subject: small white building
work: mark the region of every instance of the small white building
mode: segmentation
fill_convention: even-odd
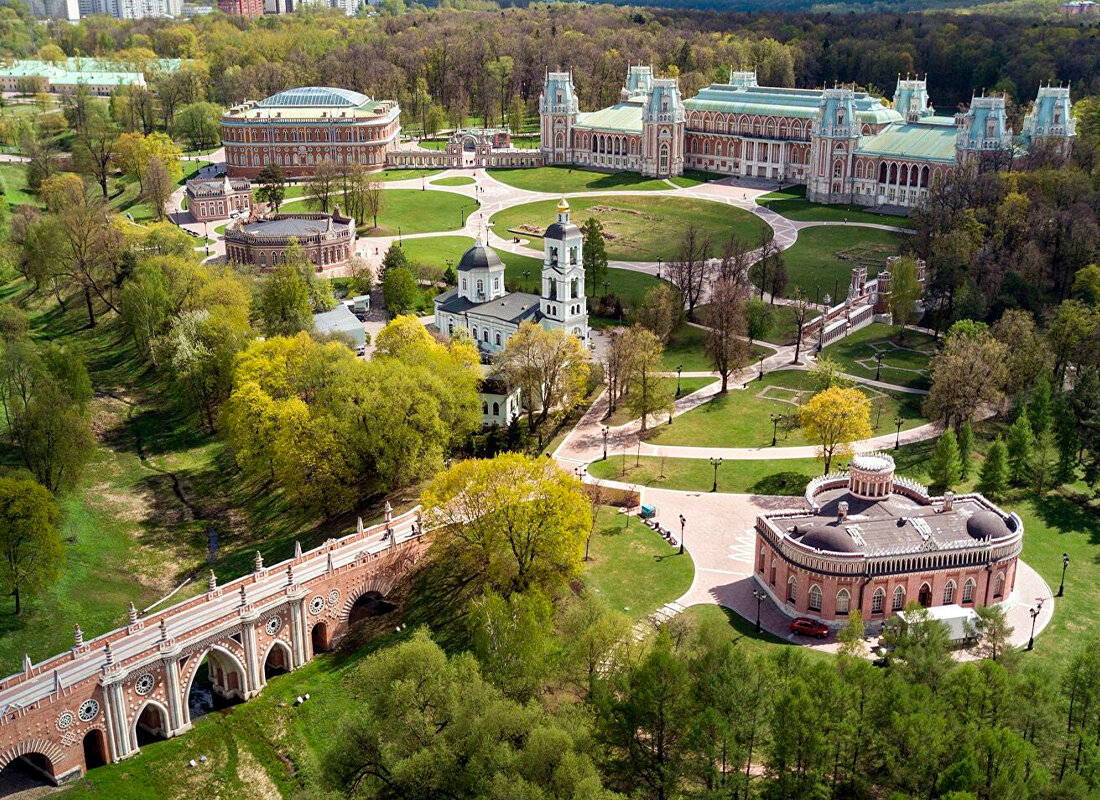
[[[341,303],[331,310],[313,315],[314,328],[318,333],[326,335],[337,334],[344,334],[352,340],[356,349],[365,348],[366,334],[364,324],[357,318],[347,306]]]

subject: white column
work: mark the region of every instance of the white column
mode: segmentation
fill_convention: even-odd
[[[185,717],[184,710],[186,706],[186,698],[181,696],[180,679],[178,660],[175,653],[171,653],[163,658],[169,716],[169,735],[174,735],[186,727],[190,727],[190,721]]]
[[[245,677],[244,698],[247,699],[259,692],[263,685],[262,676],[262,670],[258,660],[257,644],[255,632],[255,622],[258,615],[254,612],[246,616],[242,616],[242,642],[245,658]]]
[[[293,665],[296,669],[309,661],[310,655],[306,645],[305,624],[305,594],[300,598],[293,599],[290,604],[291,630]]]

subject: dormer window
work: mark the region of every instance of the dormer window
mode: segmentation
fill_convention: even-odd
[[[662,97],[662,101],[661,108],[662,113],[668,113],[669,109],[669,102],[667,97]]]
[[[986,137],[991,139],[996,136],[996,120],[991,119],[987,122],[986,133]]]
[[[1055,107],[1053,114],[1053,125],[1057,126],[1062,124],[1062,111],[1060,107]]]
[[[483,294],[484,290],[484,284],[482,280],[478,279],[476,283],[478,296],[479,295]]]
[[[843,127],[845,124],[845,110],[841,108],[837,110],[837,123],[838,127]]]
[[[463,291],[467,291],[467,282],[466,278],[463,278],[461,282],[461,286]]]
[[[556,104],[560,105],[563,101],[562,91],[559,88],[556,93]]]

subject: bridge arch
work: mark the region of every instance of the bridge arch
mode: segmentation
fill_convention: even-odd
[[[145,701],[134,715],[130,729],[130,734],[132,747],[137,748],[150,741],[168,738],[171,734],[171,718],[168,708],[158,700],[150,698]]]
[[[214,694],[227,699],[237,698],[244,699],[248,690],[247,681],[247,673],[243,661],[227,648],[219,645],[212,645],[196,657],[192,657],[194,663],[187,665],[189,675],[183,684],[182,703],[186,724],[193,722],[190,699],[196,677],[203,662],[208,663],[208,675]]]
[[[0,771],[19,758],[52,783],[56,783],[58,778],[55,766],[63,762],[64,754],[60,746],[46,739],[34,739],[20,743],[0,752]]]
[[[291,647],[280,638],[272,641],[265,654],[262,663],[264,683],[272,677],[290,672],[293,668],[294,661]]]

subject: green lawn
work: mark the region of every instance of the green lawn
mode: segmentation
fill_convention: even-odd
[[[681,188],[689,188],[726,177],[728,177],[723,175],[690,169],[684,171],[683,175],[667,179],[672,183]]]
[[[3,195],[9,209],[13,206],[24,204],[41,207],[42,203],[35,194],[27,188],[27,169],[25,165],[16,163],[0,163],[0,184],[3,190]]]
[[[560,194],[590,191],[625,190],[639,191],[666,190],[671,188],[664,179],[646,178],[636,173],[624,172],[609,173],[564,166],[548,166],[535,168],[491,169],[487,172],[492,178],[514,187],[530,191]]]
[[[714,475],[713,468],[707,459],[668,458],[642,456],[639,460],[634,452],[612,451],[607,460],[599,460],[588,464],[588,473],[596,478],[618,481],[659,488],[687,491],[709,491],[713,484]],[[809,479],[823,473],[822,463],[814,458],[799,459],[723,461],[718,471],[718,491],[732,493],[795,496],[801,496]]]
[[[401,245],[409,262],[435,268],[441,277],[447,266],[448,260],[455,266],[464,252],[474,245],[474,240],[469,237],[461,236],[440,236],[438,237],[412,238],[404,239]]]
[[[441,178],[430,181],[431,185],[442,186],[459,186],[475,184],[476,182],[474,178],[466,176],[453,176],[451,177]]]
[[[454,193],[421,191],[417,189],[395,189],[384,192],[384,206],[378,220],[378,228],[371,228],[372,219],[359,220],[359,224],[367,226],[366,235],[381,236],[455,230],[461,228],[470,214],[477,210],[479,204],[474,200]],[[311,210],[305,200],[300,199],[284,204],[280,210],[290,213],[299,213]]]
[[[916,331],[906,330],[902,342],[898,344],[899,327],[875,323],[825,348],[825,353],[839,363],[845,372],[855,376],[873,379],[878,374],[876,354],[882,352],[880,380],[896,385],[925,389],[929,388],[928,363],[936,347],[933,337]]]
[[[711,377],[682,377],[680,381],[681,395],[685,396],[713,383],[718,379]],[[637,418],[629,408],[629,404],[624,401],[611,416],[604,419],[604,424],[611,426],[623,425]],[[676,383],[675,375],[667,377],[671,382]]]
[[[713,365],[705,353],[706,331],[684,322],[674,331],[663,352],[662,365],[665,370],[673,371],[680,365],[685,372],[700,371],[713,371]],[[751,348],[751,358],[754,363],[762,355],[770,355],[774,350],[754,343]]]
[[[674,258],[679,250],[684,230],[690,225],[719,243],[734,233],[750,241],[758,241],[763,233],[771,231],[767,225],[746,211],[728,205],[684,198],[640,195],[627,197],[601,196],[570,199],[573,220],[579,225],[590,216],[598,217],[605,229],[608,257],[613,260],[642,261],[656,261],[658,257],[668,260]],[[538,241],[549,224],[555,219],[557,200],[546,200],[505,209],[494,214],[490,221],[498,235],[507,237],[512,230]]]
[[[694,570],[690,556],[681,555],[655,532],[644,525],[635,517],[618,514],[615,507],[603,507],[590,546],[590,561],[584,566],[583,581],[589,590],[606,600],[610,607],[637,619],[643,618],[668,602],[680,597],[690,587]]]
[[[757,198],[756,202],[789,219],[799,221],[842,221],[875,223],[907,228],[912,228],[914,223],[906,217],[873,213],[860,206],[846,205],[829,205],[813,203],[805,199],[805,186],[797,186],[775,191]]]
[[[816,302],[828,292],[834,304],[846,294],[853,268],[861,266],[868,268],[868,276],[872,277],[885,266],[885,258],[900,253],[907,235],[856,226],[825,226],[801,230],[794,245],[782,253],[788,274],[787,297],[799,286]]]
[[[809,371],[785,370],[765,374],[763,381],[750,381],[745,390],[732,390],[676,418],[674,425],[661,427],[651,439],[652,444],[723,447],[761,447],[770,445],[773,428],[770,415],[777,412],[786,418],[778,424],[778,446],[795,446],[808,444],[797,424],[798,402],[806,402],[813,393]],[[894,417],[901,415],[904,430],[928,422],[921,416],[919,395],[891,393],[865,386],[860,388],[872,399],[871,422],[875,435],[895,431]]]

